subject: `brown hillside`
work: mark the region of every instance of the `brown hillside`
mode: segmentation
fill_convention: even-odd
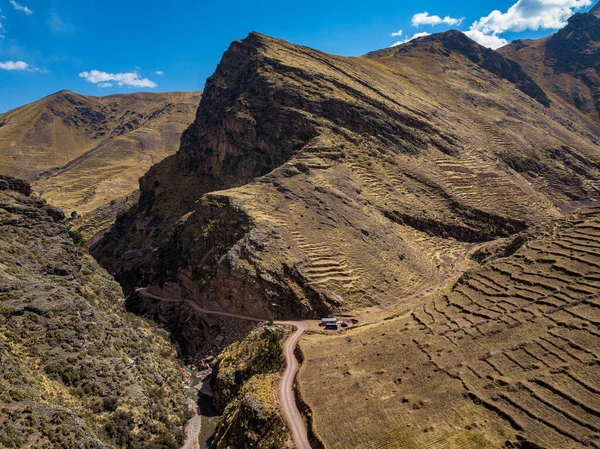
[[[63,91],[0,116],[0,172],[25,177],[33,181],[33,189],[56,206],[84,215],[99,207],[106,207],[112,201],[129,194],[137,188],[138,179],[152,166],[177,151],[182,131],[193,121],[200,93],[141,93],[100,97],[89,97]]]
[[[180,152],[154,167],[141,181],[141,201],[115,225],[93,252],[127,289],[150,284],[155,291],[171,297],[187,296],[210,308],[223,308],[263,316],[313,316],[360,307],[401,303],[406,308],[425,292],[436,288],[469,264],[466,254],[484,242],[511,236],[531,226],[561,217],[563,211],[597,196],[600,154],[591,122],[570,119],[536,82],[511,61],[482,47],[454,31],[409,44],[358,58],[337,57],[253,33],[246,39],[232,44],[208,83],[194,124],[184,133]]]
[[[328,448],[443,448],[568,448],[600,446],[600,377],[598,373],[600,338],[598,327],[600,316],[599,290],[600,286],[600,211],[596,209],[562,223],[526,245],[513,256],[501,259],[466,273],[446,294],[427,298],[404,317],[357,329],[338,336],[309,335],[302,345],[305,360],[299,378],[303,395],[313,413],[315,429]]]
[[[502,54],[519,63],[528,74],[552,97],[564,108],[563,115],[566,117],[570,110],[576,109],[577,116],[584,118],[596,133],[598,133],[600,106],[600,77],[598,73],[600,69],[600,12],[597,5],[589,14],[577,14],[570,19],[569,25],[552,36],[538,40],[516,41],[498,51]]]

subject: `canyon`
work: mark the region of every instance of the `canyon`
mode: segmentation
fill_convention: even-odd
[[[143,320],[131,332],[157,332],[146,318],[161,322],[170,332],[171,341],[164,340],[166,366],[176,371],[175,350],[212,369],[215,403],[222,415],[211,447],[416,448],[568,448],[600,446],[599,308],[600,168],[600,8],[572,16],[564,29],[542,40],[514,42],[494,52],[457,31],[434,34],[358,57],[335,56],[253,32],[230,45],[202,94],[161,94],[95,98],[64,92],[0,116],[0,153],[7,154],[0,169],[31,180],[0,179],[0,197],[7,230],[23,232],[21,223],[35,216],[44,223],[27,226],[41,243],[48,232],[53,243],[75,248],[68,259],[77,267],[39,266],[30,256],[30,284],[55,275],[80,284],[84,265],[107,285],[104,296],[124,314],[124,306]],[[2,315],[8,327],[32,313],[50,319],[46,313],[23,310],[11,288],[3,287]],[[30,291],[15,273],[24,268],[16,263],[2,267],[2,284]],[[316,321],[326,316],[341,316],[351,327],[328,333]],[[179,419],[170,423],[179,432],[184,411],[167,401]],[[286,418],[295,406],[301,411],[304,426]],[[108,414],[86,424],[101,429]],[[59,371],[51,368],[46,381],[57,382]],[[85,244],[101,268],[76,243]],[[25,122],[32,122],[44,132],[32,132]],[[293,379],[295,363],[301,364],[294,386]],[[4,252],[19,251],[4,241]],[[60,212],[30,192],[65,210]],[[159,430],[150,440],[168,437]],[[74,384],[59,389],[73,394]],[[134,351],[132,366],[142,362]],[[148,375],[163,369],[153,364]]]

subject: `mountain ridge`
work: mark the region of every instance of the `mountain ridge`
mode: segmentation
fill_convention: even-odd
[[[563,105],[570,108],[574,106],[585,119],[589,118],[589,122],[597,126],[600,110],[600,79],[597,73],[600,62],[598,58],[598,47],[600,40],[600,13],[596,5],[596,13],[584,13],[576,14],[570,18],[566,27],[549,37],[533,41],[517,41],[500,49],[499,52],[520,64],[528,74],[544,87],[547,92],[552,92],[562,100]]]
[[[417,51],[425,51],[447,55],[452,52],[464,55],[472,62],[478,66],[516,85],[520,90],[545,106],[549,106],[550,102],[544,90],[533,81],[522,69],[519,64],[509,59],[504,58],[501,54],[483,46],[472,40],[463,33],[457,30],[451,30],[446,32],[434,34],[413,40],[399,46],[368,53],[365,57],[380,57],[392,52],[396,56]]]
[[[557,113],[521,91],[515,84],[484,68],[471,71],[474,63],[464,54],[431,53],[418,42],[407,46],[415,51],[391,50],[361,58],[342,58],[253,33],[244,40],[232,43],[207,85],[194,124],[183,134],[180,152],[156,166],[141,180],[141,200],[92,250],[108,270],[116,275],[126,290],[148,285],[166,297],[194,297],[203,307],[232,308],[253,316],[282,317],[315,316],[367,305],[382,304],[434,286],[452,273],[454,264],[476,244],[522,232],[526,227],[561,215],[560,209],[595,193],[583,178],[597,178],[598,153],[583,124],[556,123]],[[346,247],[332,248],[315,241],[335,241],[342,235],[362,250]],[[423,256],[440,244],[444,249],[437,264]],[[449,74],[433,93],[443,73]],[[376,284],[389,285],[385,292]]]

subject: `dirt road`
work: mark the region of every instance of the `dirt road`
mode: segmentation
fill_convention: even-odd
[[[298,370],[299,366],[297,359],[294,352],[301,337],[305,331],[309,328],[309,324],[304,322],[284,322],[280,323],[295,326],[297,330],[284,342],[283,348],[286,361],[286,368],[279,385],[282,407],[285,413],[288,424],[290,426],[297,449],[311,449],[308,439],[305,424],[296,405],[294,390],[294,380]]]
[[[294,352],[301,337],[310,326],[309,322],[297,321],[276,321],[275,324],[295,327],[296,331],[291,336],[287,338],[283,344],[284,355],[286,362],[286,367],[279,385],[282,409],[292,433],[297,449],[312,449],[308,440],[306,427],[299,411],[296,405],[295,396],[293,385],[299,366],[296,358]],[[148,292],[144,289],[141,289],[136,292],[144,297],[167,302],[187,303],[191,307],[200,314],[220,316],[235,318],[247,321],[260,322],[265,322],[269,320],[226,312],[209,310],[203,308],[191,300],[166,298],[155,295]]]

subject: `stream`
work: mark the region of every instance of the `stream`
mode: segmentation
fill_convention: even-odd
[[[213,403],[212,396],[212,392],[210,388],[210,373],[207,377],[205,372],[202,378],[193,370],[188,368],[187,370],[190,375],[190,382],[186,389],[186,396],[190,403],[190,408],[195,410],[195,416],[191,418],[186,428],[187,438],[183,449],[209,449],[213,439],[220,416]]]

